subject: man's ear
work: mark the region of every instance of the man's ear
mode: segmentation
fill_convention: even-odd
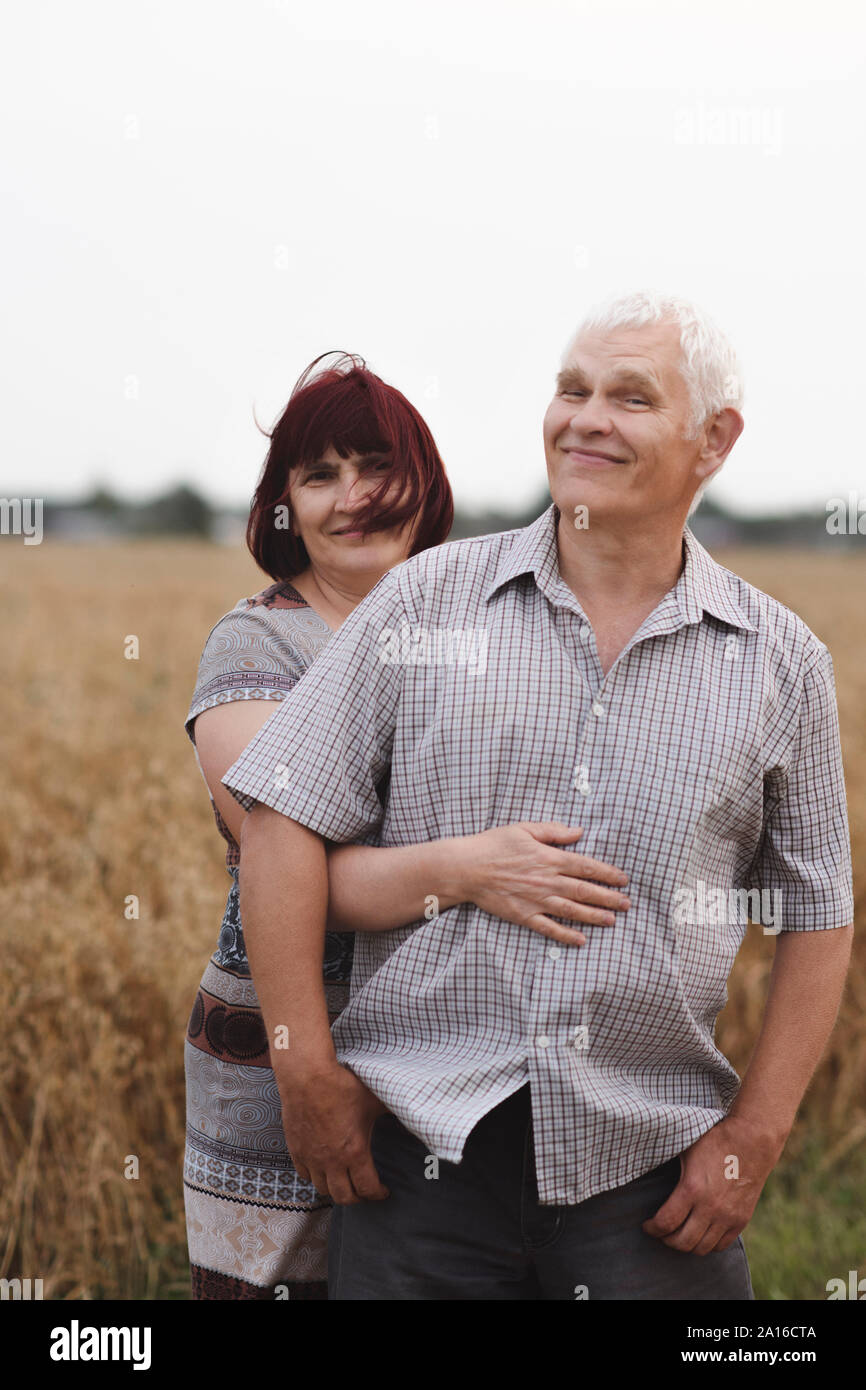
[[[704,427],[704,441],[695,470],[696,474],[702,483],[706,483],[721,467],[744,428],[744,420],[742,415],[732,407],[726,407]]]

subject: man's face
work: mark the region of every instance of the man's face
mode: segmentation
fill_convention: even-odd
[[[692,408],[681,370],[678,326],[668,323],[580,334],[557,378],[556,392],[544,417],[543,434],[551,494],[565,519],[572,518],[576,505],[588,506],[590,529],[594,518],[608,521],[673,511],[686,513],[697,487],[719,463],[718,457],[706,458],[704,432],[695,441],[684,438]]]

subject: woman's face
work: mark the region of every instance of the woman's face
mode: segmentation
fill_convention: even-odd
[[[352,529],[353,521],[391,466],[387,454],[362,455],[353,453],[345,460],[331,446],[319,458],[292,470],[290,478],[290,494],[294,526],[305,546],[313,568],[326,572],[337,570],[351,574],[383,574],[407,557],[411,547],[412,520],[398,528],[363,535]]]

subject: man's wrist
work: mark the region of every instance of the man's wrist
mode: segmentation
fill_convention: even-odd
[[[728,1113],[727,1118],[748,1126],[758,1140],[763,1141],[767,1148],[777,1158],[781,1155],[793,1126],[793,1119],[789,1122],[770,1117],[764,1112],[752,1110],[747,1103],[738,1104],[736,1098]]]
[[[313,1088],[331,1075],[340,1067],[333,1045],[304,1048],[290,1045],[283,1052],[271,1050],[271,1064],[280,1093],[295,1093]]]

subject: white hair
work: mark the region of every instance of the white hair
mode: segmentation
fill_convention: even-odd
[[[578,337],[585,332],[605,331],[621,327],[640,327],[650,323],[673,323],[678,325],[681,355],[680,369],[688,391],[691,407],[685,435],[686,439],[696,439],[706,422],[727,407],[742,410],[743,388],[741,368],[732,344],[705,312],[686,299],[650,291],[636,291],[611,297],[591,308],[564,350],[561,365],[566,365]],[[689,514],[695,511],[709,479],[697,489]]]

